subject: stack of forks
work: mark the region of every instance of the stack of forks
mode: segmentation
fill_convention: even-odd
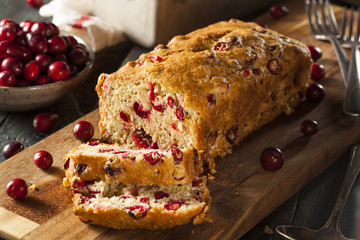
[[[308,17],[312,34],[314,35],[316,39],[327,40],[331,42],[334,48],[339,64],[342,76],[343,76],[346,89],[343,104],[343,112],[352,116],[360,116],[360,53],[359,49],[360,43],[360,6],[357,10],[353,7],[344,7],[340,28],[338,26],[337,21],[330,3],[329,0],[305,0],[306,10]],[[351,47],[351,56],[349,61],[343,47]]]

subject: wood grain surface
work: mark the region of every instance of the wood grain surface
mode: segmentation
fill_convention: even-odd
[[[323,49],[322,63],[326,66],[327,74],[325,79],[321,80],[326,92],[325,99],[319,104],[314,104],[304,100],[290,116],[282,115],[257,131],[243,141],[233,152],[222,159],[217,159],[215,179],[208,184],[213,199],[210,213],[215,222],[195,226],[186,225],[163,231],[133,230],[113,230],[81,223],[73,214],[71,203],[71,193],[63,187],[61,183],[64,176],[62,158],[69,149],[80,144],[72,135],[72,129],[75,123],[69,125],[0,164],[0,188],[4,189],[9,180],[19,177],[35,185],[37,190],[30,191],[29,196],[21,200],[14,200],[8,197],[4,191],[0,191],[0,213],[3,208],[14,217],[20,216],[26,219],[24,226],[30,224],[26,231],[3,232],[0,227],[0,235],[17,239],[139,239],[184,239],[235,239],[242,236],[260,221],[336,160],[350,145],[360,140],[360,119],[345,115],[342,111],[342,104],[344,85],[330,43],[316,42]],[[274,21],[267,13],[259,19],[271,28],[310,45],[315,43],[314,38],[310,34],[304,11],[303,1],[292,0],[285,3],[293,12],[280,21]],[[282,169],[276,172],[268,172],[263,170],[259,162],[260,151],[269,146],[279,147],[284,153],[285,163]],[[41,150],[47,150],[54,156],[54,164],[49,170],[40,170],[33,163],[32,159],[35,152]],[[304,137],[300,131],[300,123],[305,119],[313,119],[319,123],[319,132],[311,137]],[[80,119],[90,121],[96,126],[99,120],[98,111],[96,110]],[[99,136],[96,127],[95,139]],[[21,228],[21,220],[17,225]]]

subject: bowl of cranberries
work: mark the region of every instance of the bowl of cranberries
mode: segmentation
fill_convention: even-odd
[[[86,42],[75,35],[59,31],[58,27],[52,23],[44,22],[23,21],[19,24],[9,19],[2,19],[0,22],[0,110],[7,111],[24,111],[38,109],[52,104],[59,100],[74,89],[85,80],[94,62],[94,53]]]

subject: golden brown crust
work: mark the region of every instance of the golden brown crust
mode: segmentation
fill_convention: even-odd
[[[87,144],[83,144],[75,148],[70,150],[64,158],[64,162],[67,162],[68,166],[65,170],[66,177],[71,185],[76,178],[85,181],[96,181],[101,180],[107,182],[112,182],[117,181],[126,184],[135,184],[140,186],[153,185],[153,184],[163,186],[178,184],[187,184],[192,182],[196,176],[202,173],[202,161],[194,149],[185,149],[181,150],[175,148],[167,151],[155,150],[143,150],[135,151],[127,150],[117,145],[112,145],[101,143],[94,146]],[[152,163],[146,160],[146,156],[151,157]],[[84,166],[81,172],[76,168],[79,166]],[[173,159],[177,152],[180,159]],[[156,156],[153,158],[153,153]]]
[[[299,103],[303,95],[310,77],[311,58],[307,46],[293,39],[288,38],[269,29],[265,29],[254,23],[247,23],[233,19],[227,22],[223,21],[195,31],[184,36],[176,36],[165,46],[160,45],[149,53],[142,55],[136,62],[130,62],[116,72],[106,76],[101,76],[96,89],[99,95],[101,120],[99,124],[101,134],[112,142],[118,142],[117,137],[112,135],[114,131],[109,131],[104,124],[107,112],[105,104],[106,94],[104,89],[124,84],[131,84],[137,82],[156,82],[161,91],[174,95],[181,96],[183,110],[192,118],[185,116],[184,125],[188,126],[186,134],[189,140],[182,143],[181,147],[190,146],[203,151],[210,157],[223,156],[230,151],[233,145],[237,144],[249,134],[284,112],[290,114],[293,107]],[[146,128],[148,134],[155,135],[159,130],[154,124],[154,128]],[[159,141],[159,146],[167,145]],[[174,142],[182,142],[176,138]]]

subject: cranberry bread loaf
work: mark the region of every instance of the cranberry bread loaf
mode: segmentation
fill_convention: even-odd
[[[119,182],[125,184],[134,184],[142,186],[149,185],[162,185],[187,184],[192,182],[202,171],[202,162],[195,149],[185,149],[181,150],[175,147],[167,150],[151,149],[128,149],[116,144],[107,144],[96,142],[89,142],[70,150],[64,158],[64,165],[66,178],[63,180],[73,184],[76,178],[85,181],[101,180],[108,183],[115,182]]]
[[[208,214],[211,198],[207,187],[205,178],[200,178],[187,185],[157,186],[156,185],[140,187],[132,184],[128,185],[124,185],[116,182],[110,183],[106,183],[102,181],[95,182],[83,181],[79,180],[73,183],[74,195],[73,201],[75,214],[84,222],[117,229],[125,229],[144,228],[152,230],[159,229],[164,229],[188,223],[199,224],[205,222],[212,222]]]
[[[269,29],[264,28],[254,23],[247,23],[234,19],[214,24],[183,36],[176,36],[166,45],[159,45],[151,52],[141,55],[137,61],[129,62],[115,73],[100,75],[96,88],[99,98],[99,106],[101,119],[99,123],[100,133],[109,143],[117,143],[130,148],[147,148],[156,143],[160,149],[170,149],[174,144],[180,149],[194,148],[212,158],[222,156],[231,151],[232,146],[260,127],[284,112],[289,115],[302,98],[310,77],[311,59],[309,51],[305,45]]]

